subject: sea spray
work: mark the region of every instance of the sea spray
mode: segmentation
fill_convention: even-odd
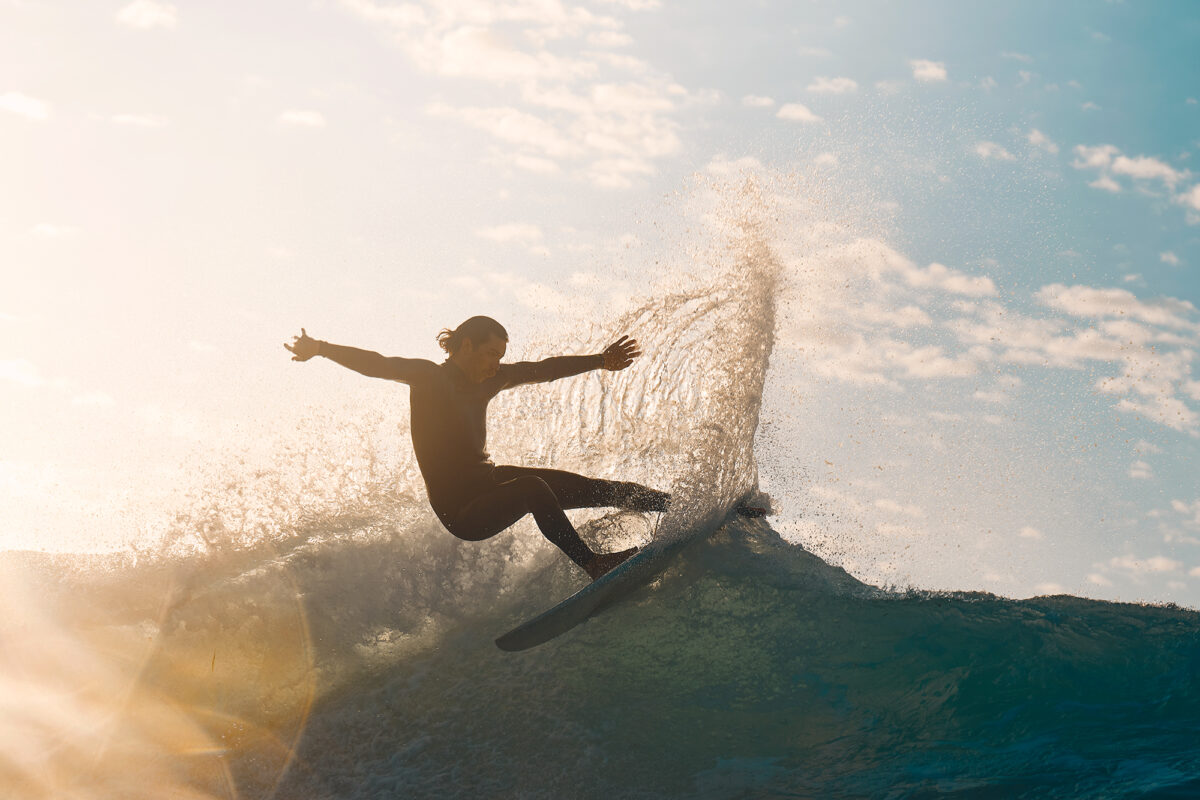
[[[140,760],[163,764],[170,776],[153,779],[154,791],[202,796],[267,795],[295,768],[313,706],[328,709],[400,673],[419,692],[421,664],[456,651],[471,663],[503,628],[578,588],[583,577],[527,521],[485,543],[463,543],[444,531],[428,509],[407,447],[406,388],[397,384],[393,404],[304,415],[293,438],[280,442],[272,461],[230,458],[212,468],[209,482],[166,524],[155,542],[124,553],[101,557],[7,556],[4,568],[22,577],[5,605],[38,612],[36,629],[54,637],[55,648],[29,633],[19,612],[0,627],[12,651],[38,655],[34,679],[4,693],[14,717],[39,720],[33,751],[54,754],[53,741],[79,736],[91,766],[78,770],[75,749],[46,760],[10,759],[8,778],[31,796],[107,796],[131,790],[119,773]],[[515,390],[498,399],[490,411],[491,449],[498,462],[549,465],[671,489],[678,499],[659,533],[680,536],[756,484],[753,443],[773,337],[776,264],[761,230],[748,217],[736,219],[703,259],[679,263],[667,290],[631,303],[613,318],[524,345],[526,358],[565,352],[597,352],[621,333],[638,337],[645,354],[631,370]],[[585,536],[609,548],[613,535],[649,537],[649,524],[615,524],[612,512],[574,512]],[[97,675],[96,694],[74,717],[62,687],[81,679],[79,670]],[[48,700],[64,703],[64,714],[38,719]],[[393,738],[395,721],[382,721],[375,737]],[[76,719],[103,719],[80,734]]]

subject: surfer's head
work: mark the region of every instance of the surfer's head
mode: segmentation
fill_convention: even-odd
[[[471,381],[480,382],[496,374],[500,360],[506,352],[508,335],[504,327],[494,319],[484,316],[473,316],[453,330],[443,329],[437,336],[438,343],[456,365],[460,367]]]

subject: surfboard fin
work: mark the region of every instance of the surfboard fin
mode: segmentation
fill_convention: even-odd
[[[734,509],[738,515],[748,518],[761,518],[766,517],[769,513],[769,509],[763,507],[744,504],[740,504]]]
[[[773,513],[770,497],[759,489],[749,493],[734,507],[734,511],[740,516],[748,518],[763,518]]]

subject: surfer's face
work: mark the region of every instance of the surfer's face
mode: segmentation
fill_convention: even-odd
[[[456,360],[469,379],[477,383],[481,382],[495,375],[498,369],[499,364],[506,352],[507,342],[494,335],[476,348],[469,339],[464,341],[457,356]]]

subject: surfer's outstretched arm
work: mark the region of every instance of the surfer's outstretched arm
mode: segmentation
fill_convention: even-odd
[[[412,359],[397,357],[386,357],[376,352],[331,343],[309,337],[302,327],[300,336],[295,337],[291,346],[285,343],[284,347],[293,353],[293,361],[306,361],[317,355],[327,358],[338,364],[367,376],[410,383],[428,369],[436,366],[432,362],[421,359]]]
[[[534,362],[521,362],[500,365],[499,370],[506,388],[529,383],[546,382],[572,376],[596,369],[615,371],[626,369],[641,353],[637,341],[626,336],[622,337],[599,354],[578,356],[557,356]]]

